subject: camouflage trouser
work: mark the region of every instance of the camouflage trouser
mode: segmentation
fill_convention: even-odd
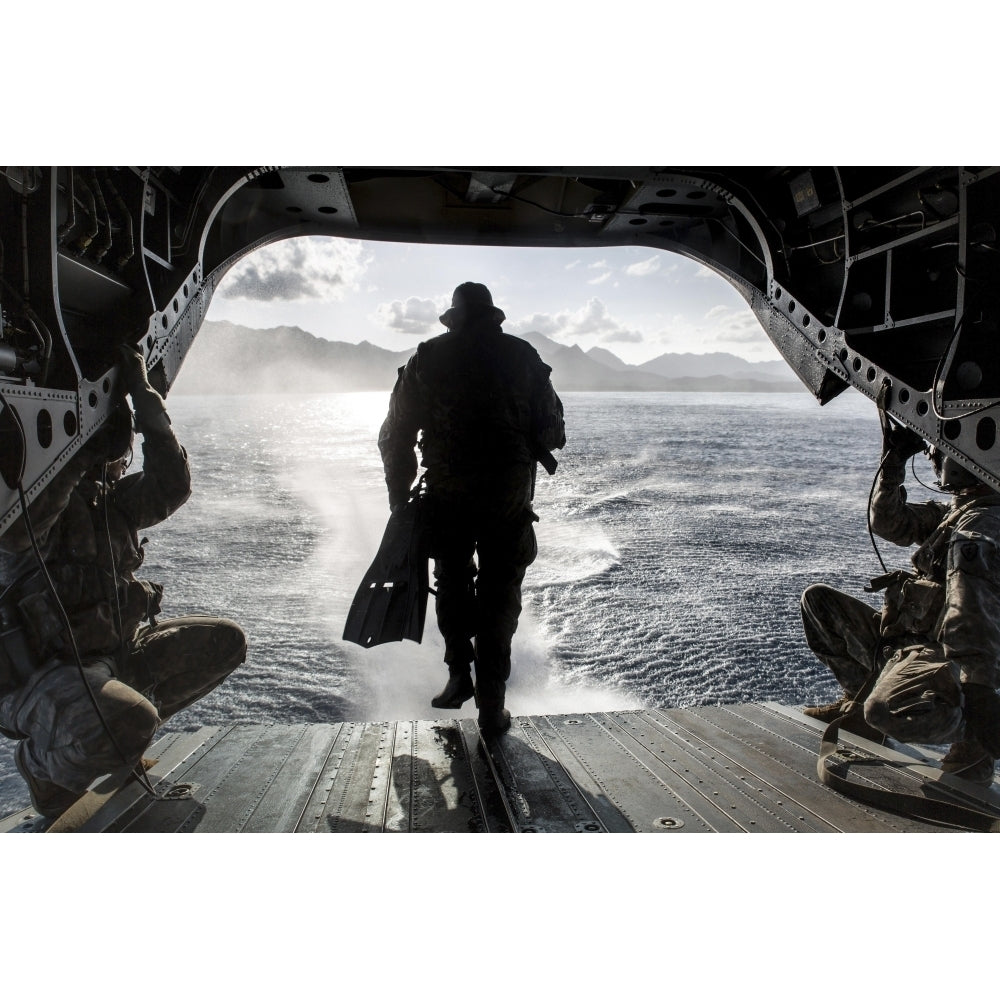
[[[962,722],[962,696],[956,673],[939,644],[931,637],[909,633],[887,639],[880,634],[881,613],[864,602],[824,585],[813,585],[802,594],[801,608],[804,631],[808,646],[836,677],[848,698],[854,698],[876,670],[880,674],[864,703],[864,718],[868,724],[901,741],[940,744],[948,743],[960,734]]]
[[[516,630],[521,609],[521,587],[526,569],[538,555],[531,511],[525,508],[511,519],[485,517],[480,511],[438,502],[433,509],[430,528],[430,553],[434,560],[437,623],[445,642],[445,661],[452,667],[460,667],[475,661],[477,691],[481,704],[502,704],[511,668],[511,640]]]
[[[85,683],[77,664],[62,661],[43,665],[24,685],[0,700],[0,728],[21,741],[15,750],[16,763],[29,784],[36,809],[46,815],[58,815],[100,775],[138,763],[160,723],[215,688],[246,658],[246,639],[240,627],[230,620],[203,616],[187,616],[140,628],[121,666],[112,655],[84,660]]]

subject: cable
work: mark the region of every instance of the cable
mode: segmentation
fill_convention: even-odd
[[[987,403],[947,418],[941,411],[943,404],[944,382],[948,375],[945,369],[945,362],[955,346],[963,325],[965,316],[986,292],[984,286],[976,296],[971,299],[968,307],[964,309],[955,326],[948,343],[937,364],[932,381],[931,404],[932,413],[937,420],[956,419],[963,419],[1000,405],[998,402]],[[972,284],[976,283],[966,275],[960,265],[956,264],[955,268],[960,277],[965,277]],[[939,406],[938,395],[939,384],[941,395],[941,401]]]
[[[872,524],[871,509],[875,491],[882,470],[891,452],[887,450],[881,460],[875,474],[869,496],[867,511],[867,525],[869,534],[873,548],[884,573],[888,572],[887,567],[882,557],[876,542]]]
[[[128,654],[124,638],[124,626],[117,577],[117,568],[110,528],[108,493],[108,472],[109,464],[106,460],[102,466],[102,497],[103,517],[107,544],[111,578],[115,609],[115,617],[119,640],[119,644],[116,659],[118,664],[119,676],[123,673]]]
[[[22,475],[17,484],[17,489],[25,525],[34,555],[60,616],[84,687],[102,726],[123,763],[127,765],[128,760],[109,725],[103,713],[87,678],[83,662],[68,615],[55,587],[41,552],[29,513],[27,500],[23,488]],[[133,767],[133,773],[139,782],[154,799],[159,797],[139,761]],[[27,447],[26,438],[19,419],[13,420],[21,434],[23,446]],[[124,636],[119,633],[120,642],[124,643]],[[1,393],[0,400],[9,406]]]
[[[721,218],[713,217],[707,217],[703,221],[717,223],[722,229],[726,233],[742,247],[759,263],[766,268],[766,261],[762,258],[725,225]]]
[[[514,194],[500,189],[489,187],[488,189],[494,194],[506,197],[523,203],[557,217],[562,218],[590,219],[586,213],[580,213],[564,212],[551,208]],[[612,214],[627,214],[614,210]]]
[[[917,483],[929,491],[943,495],[948,495],[949,492],[936,486],[932,486],[923,482],[916,473],[915,462],[915,455],[911,457],[911,472]]]
[[[41,553],[29,515],[27,502],[23,489],[23,485],[19,482],[17,487],[25,523],[34,554],[58,610],[70,644],[75,662],[90,700],[106,733],[123,763],[128,764],[128,759],[114,735],[102,711],[86,676],[83,662],[68,615],[59,597]],[[153,797],[157,797],[154,789],[139,762],[133,766],[133,773],[139,781]]]

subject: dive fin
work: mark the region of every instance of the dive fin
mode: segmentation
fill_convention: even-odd
[[[366,648],[388,642],[409,639],[417,643],[422,641],[429,588],[428,557],[421,500],[419,494],[411,494],[409,501],[390,515],[378,552],[360,584],[348,613],[342,638]]]

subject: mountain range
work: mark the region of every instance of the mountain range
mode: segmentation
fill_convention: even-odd
[[[389,351],[365,341],[355,344],[319,338],[299,328],[284,326],[264,330],[247,328],[225,321],[206,321],[189,351],[173,391],[188,394],[310,393],[391,389],[398,370],[414,351]],[[750,362],[729,353],[666,353],[640,365],[629,365],[608,350],[594,347],[585,353],[579,346],[564,346],[538,333],[532,332],[521,335],[553,370],[553,383],[558,391],[651,391],[790,392],[803,387],[783,361]]]

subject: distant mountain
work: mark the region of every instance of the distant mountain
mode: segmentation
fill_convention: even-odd
[[[627,370],[633,367],[620,359],[611,352],[605,349],[597,347],[592,347],[586,353],[589,357],[611,369],[619,371]]]
[[[398,368],[406,362],[413,351],[392,352],[366,342],[352,344],[319,338],[297,327],[280,327],[262,330],[247,328],[227,322],[205,321],[183,363],[174,391],[193,394],[311,393],[392,389]]]
[[[355,344],[318,338],[298,327],[280,327],[263,330],[246,328],[227,322],[205,322],[186,358],[173,391],[190,394],[313,393],[392,389],[398,369],[416,350],[392,352],[366,342]],[[552,369],[556,391],[657,391],[788,392],[802,387],[782,362],[751,363],[729,354],[667,354],[640,366],[626,364],[609,351],[596,347],[585,353],[577,345],[565,346],[533,331],[523,335]]]
[[[775,378],[796,381],[794,374],[785,362],[779,360],[759,362],[750,362],[733,354],[722,352],[704,354],[682,353],[667,353],[637,366],[641,370],[669,378],[726,376],[731,377],[763,379]]]

